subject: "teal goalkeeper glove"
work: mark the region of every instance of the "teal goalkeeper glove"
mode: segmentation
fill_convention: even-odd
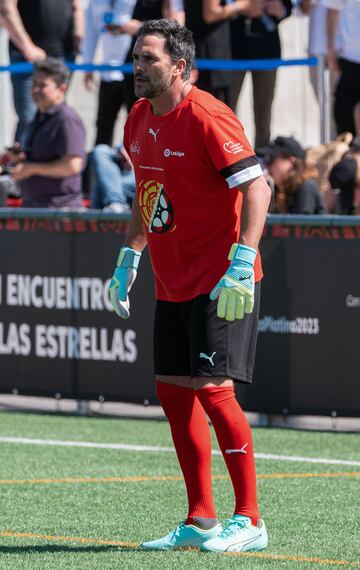
[[[217,315],[220,318],[224,318],[228,321],[232,321],[242,319],[244,315],[252,312],[254,304],[254,270],[253,268],[257,252],[254,248],[235,243],[232,246],[228,257],[231,262],[229,268],[210,293],[210,299],[214,300],[218,298]]]
[[[111,302],[115,312],[120,317],[126,319],[130,316],[129,308],[130,306],[128,294],[135,280],[140,259],[142,253],[130,248],[122,247],[120,251],[115,271],[109,286],[109,293]]]

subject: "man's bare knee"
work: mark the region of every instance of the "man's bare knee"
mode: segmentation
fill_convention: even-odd
[[[233,386],[233,380],[229,378],[225,377],[193,377],[193,384],[195,391],[201,388],[210,387],[229,387]]]
[[[163,375],[159,375],[155,377],[157,381],[165,383],[183,387],[190,388],[194,388],[194,380],[192,377],[188,376],[181,376]]]

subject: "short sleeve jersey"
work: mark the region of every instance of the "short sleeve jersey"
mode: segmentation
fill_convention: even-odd
[[[228,107],[208,93],[192,87],[191,91],[175,109],[161,116],[153,114],[149,99],[140,99],[133,107],[126,122],[124,141],[127,150],[131,157],[135,171],[138,202],[147,236],[147,241],[155,278],[157,299],[176,302],[190,300],[201,294],[208,294],[229,266],[228,255],[231,245],[239,239],[242,194],[236,187],[261,175],[262,170],[245,136],[242,125]],[[262,278],[261,262],[258,254],[255,265],[255,281]]]

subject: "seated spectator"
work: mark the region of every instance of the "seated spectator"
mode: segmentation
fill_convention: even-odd
[[[123,213],[130,213],[130,207],[136,188],[135,178],[130,159],[125,149],[121,144],[116,150],[107,145],[96,145],[92,154],[93,182],[91,188],[91,203],[93,208],[98,209],[102,209],[106,212]]]
[[[325,209],[321,194],[316,182],[316,171],[308,167],[305,162],[306,152],[298,142],[292,137],[285,137],[279,136],[267,146],[256,149],[258,156],[263,159],[268,171],[268,173],[274,182],[275,190],[270,210],[273,213],[306,214],[325,214]]]
[[[29,127],[22,152],[10,153],[10,158],[14,166],[9,170],[13,180],[20,182],[20,186],[24,207],[31,207],[78,208],[82,207],[81,172],[83,168],[85,152],[85,130],[79,115],[64,102],[69,79],[69,72],[66,66],[59,60],[52,58],[47,58],[35,64],[33,73],[32,94],[37,110],[35,117]]]
[[[336,191],[337,201],[337,209],[336,213],[342,215],[360,215],[360,141],[355,140],[350,147],[350,149],[345,155],[332,169],[329,175],[329,181],[332,188]]]

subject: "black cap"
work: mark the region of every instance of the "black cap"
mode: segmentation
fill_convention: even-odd
[[[279,136],[276,138],[266,146],[262,147],[256,148],[256,154],[261,157],[264,157],[265,161],[270,160],[279,156],[283,156],[288,157],[293,156],[299,158],[304,159],[306,154],[305,149],[301,146],[299,142],[292,137]]]
[[[357,161],[353,158],[349,157],[345,157],[336,164],[332,169],[329,174],[329,180],[330,184],[333,189],[339,189],[344,192],[351,192],[354,190],[356,182],[357,165]]]

